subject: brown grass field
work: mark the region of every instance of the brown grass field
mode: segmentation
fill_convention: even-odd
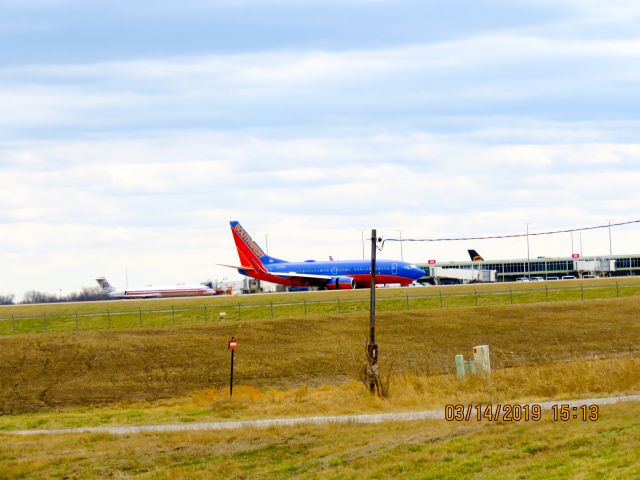
[[[68,332],[0,337],[0,430],[254,418],[345,413],[403,411],[441,407],[447,403],[525,402],[640,391],[640,297],[627,297],[541,303],[380,312],[377,330],[382,373],[390,372],[390,399],[372,398],[359,380],[368,328],[368,314],[356,313],[239,321],[153,328]],[[597,422],[530,422],[515,424],[452,424],[441,421],[372,425],[251,429],[240,431],[119,436],[86,434],[20,438],[0,434],[0,478],[320,478],[632,478],[640,475],[640,407],[635,404],[604,406]],[[459,352],[469,356],[472,345],[491,345],[493,375],[457,381],[452,358]],[[226,343],[232,334],[239,338],[233,399],[227,398],[229,359]]]
[[[236,367],[236,384],[265,388],[285,388],[301,386],[334,385],[358,378],[361,368],[368,323],[367,315],[355,313],[349,315],[224,323],[176,328],[113,330],[1,337],[0,342],[3,354],[0,360],[0,411],[6,413],[28,412],[55,407],[98,405],[124,401],[151,400],[181,396],[197,390],[222,387],[228,384],[229,355],[226,341],[234,334],[239,340]],[[469,354],[473,345],[487,344],[491,346],[493,367],[497,369],[582,359],[607,358],[638,353],[640,328],[637,316],[640,297],[574,302],[380,313],[377,331],[382,370],[390,368],[395,375],[409,373],[421,376],[453,372],[453,356],[458,353]]]
[[[150,401],[123,401],[107,405],[45,409],[35,412],[0,416],[0,431],[41,428],[50,429],[113,425],[129,425],[174,423],[321,415],[398,412],[440,409],[447,404],[529,403],[555,399],[588,398],[640,391],[640,355],[594,360],[584,360],[509,368],[495,371],[487,377],[468,377],[461,381],[451,374],[420,376],[412,374],[397,375],[390,378],[390,396],[386,398],[372,396],[360,381],[353,380],[345,383],[312,387],[306,385],[290,388],[259,388],[248,385],[235,385],[233,397],[229,397],[228,387],[202,389],[183,396]]]

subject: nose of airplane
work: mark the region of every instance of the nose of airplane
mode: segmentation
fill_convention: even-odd
[[[417,279],[418,279],[424,276],[425,275],[425,271],[422,269],[416,266],[412,266],[411,271],[412,269],[412,278]]]

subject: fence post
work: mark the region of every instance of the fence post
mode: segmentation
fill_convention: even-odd
[[[12,314],[12,331],[14,335],[16,330],[15,323],[15,316],[16,315]]]
[[[582,281],[580,286],[581,292],[581,299],[584,300],[584,291]]]
[[[175,308],[172,304],[172,320],[174,326],[175,324]]]
[[[240,306],[239,301],[237,304],[238,320],[240,320]]]
[[[207,315],[207,307],[208,306],[204,305],[204,320],[206,324],[208,320]]]
[[[549,302],[548,290],[548,286],[546,284],[545,286],[546,302]]]
[[[409,307],[409,297],[407,292],[406,296],[406,300],[407,310],[408,312],[410,308]]]
[[[274,318],[274,312],[273,305],[273,301],[270,302],[271,315],[272,321]]]
[[[108,310],[107,309],[108,323],[108,327],[110,330],[112,326],[111,323],[110,311]]]
[[[337,297],[337,304],[338,312],[339,314],[341,310],[340,305],[340,299],[341,298]]]
[[[619,286],[617,281],[615,282],[616,284],[616,297],[619,297]]]
[[[513,293],[511,288],[509,289],[510,297],[510,303],[513,304]]]
[[[45,312],[44,317],[44,333],[47,333],[47,316]]]
[[[304,315],[306,318],[307,314],[307,306],[306,299],[303,299],[304,309]]]
[[[78,313],[76,310],[75,314],[76,320],[76,329],[78,332],[79,328],[79,322]]]
[[[142,311],[143,310],[139,309],[139,326],[142,327]]]
[[[439,292],[440,302],[440,307],[443,308],[443,300],[442,291]]]
[[[475,305],[478,306],[478,296],[477,291],[478,290],[474,289],[475,301]]]

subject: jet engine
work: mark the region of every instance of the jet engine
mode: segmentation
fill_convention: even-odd
[[[326,288],[331,290],[338,289],[356,289],[356,284],[355,279],[350,277],[344,276],[342,277],[334,277],[327,283]]]

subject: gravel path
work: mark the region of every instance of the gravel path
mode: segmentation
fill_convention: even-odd
[[[149,432],[167,432],[217,430],[229,430],[245,428],[261,428],[279,426],[314,425],[350,423],[378,423],[392,421],[403,421],[444,419],[444,409],[413,412],[351,415],[303,417],[237,421],[207,422],[151,425],[113,426],[87,427],[60,429],[0,430],[0,434],[29,435],[77,433],[104,433],[118,435],[124,435]],[[626,395],[624,396],[617,396],[541,402],[535,402],[544,410],[548,410],[554,405],[568,405],[572,407],[579,407],[583,405],[600,405],[624,402],[640,402],[640,395]],[[525,405],[534,405],[530,403]]]

